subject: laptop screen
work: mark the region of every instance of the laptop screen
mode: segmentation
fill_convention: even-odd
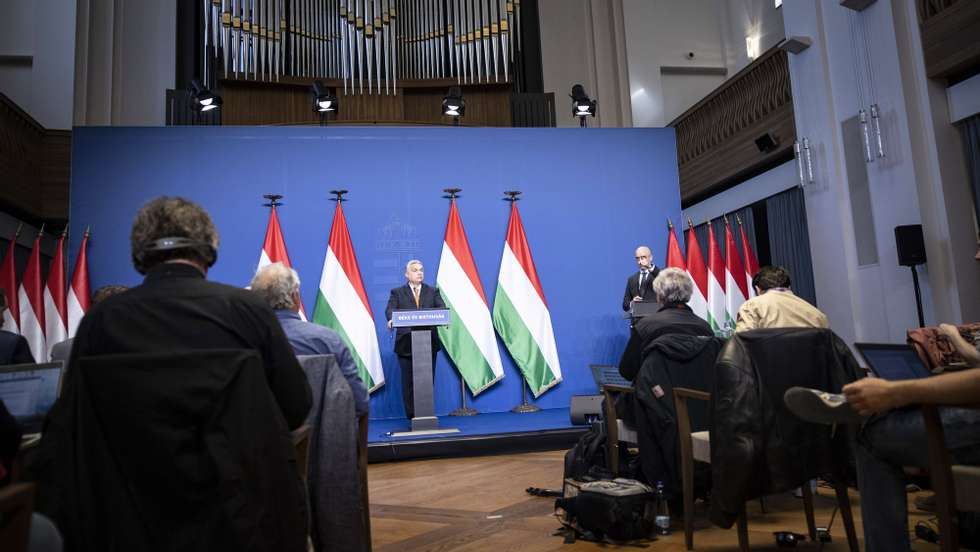
[[[899,345],[889,344],[855,343],[855,345],[868,364],[875,376],[892,381],[900,380],[917,379],[930,376],[929,372],[913,349],[906,344]]]
[[[18,422],[27,427],[39,425],[59,396],[63,363],[59,362],[52,363],[12,365],[0,367],[0,399]]]

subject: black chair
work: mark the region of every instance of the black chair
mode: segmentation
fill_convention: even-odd
[[[260,356],[252,350],[203,350],[169,354],[124,354],[80,358],[72,379],[57,408],[63,410],[45,432],[45,441],[52,439],[58,455],[56,473],[51,480],[61,506],[53,512],[69,548],[81,550],[258,550],[299,552],[306,550],[306,509],[292,437],[269,386]]]

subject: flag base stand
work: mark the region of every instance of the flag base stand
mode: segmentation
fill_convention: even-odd
[[[466,406],[466,394],[464,382],[461,376],[460,380],[461,400],[461,407],[454,410],[449,413],[449,416],[473,416],[478,414],[478,410]]]
[[[511,412],[518,413],[530,413],[537,412],[541,410],[538,406],[528,403],[527,396],[527,387],[522,384],[522,403],[512,409],[511,408]]]

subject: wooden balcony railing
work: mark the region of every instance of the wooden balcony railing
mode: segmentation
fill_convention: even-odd
[[[720,191],[791,157],[795,133],[792,97],[786,53],[774,46],[669,124],[676,129],[682,205],[688,205]],[[754,141],[768,132],[775,140],[775,147],[761,152]]]

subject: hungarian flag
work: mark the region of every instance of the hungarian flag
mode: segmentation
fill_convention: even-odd
[[[0,267],[0,287],[4,290],[7,308],[3,313],[3,319],[0,324],[1,329],[15,333],[19,333],[19,307],[14,254],[18,237],[19,237],[21,226],[18,226],[16,233],[10,242]]]
[[[687,244],[687,271],[694,284],[691,299],[688,304],[694,314],[709,322],[707,308],[708,284],[708,274],[704,259],[694,230],[693,223],[689,220],[689,227],[686,238]]]
[[[523,374],[534,396],[538,396],[562,380],[561,372],[550,314],[526,237],[516,203],[512,202],[510,218],[500,267],[493,311],[494,325],[515,362]]]
[[[21,334],[26,338],[35,361],[44,362],[48,360],[44,331],[45,325],[45,316],[43,298],[43,286],[41,277],[40,256],[40,244],[42,233],[38,232],[19,290],[20,324]]]
[[[87,244],[90,234],[89,229],[86,229],[74,267],[70,289],[68,290],[67,305],[68,338],[74,337],[81,319],[90,307],[90,299],[91,295],[87,262]]]
[[[370,393],[384,384],[384,378],[375,324],[340,201],[338,200],[330,233],[328,247],[323,265],[312,321],[336,331],[350,350],[361,377]]]
[[[745,229],[739,217],[737,220],[739,226],[745,263],[746,277],[748,292],[747,298],[755,297],[755,291],[752,282],[753,277],[759,272],[759,264],[754,252],[750,246]]]
[[[665,266],[669,268],[678,268],[686,271],[687,268],[684,256],[678,242],[674,228],[672,224],[668,219],[669,236],[668,237],[667,256]]]
[[[443,347],[457,368],[473,395],[478,394],[504,377],[502,365],[487,301],[472,255],[454,198],[450,205],[450,211],[437,276],[437,285],[447,306],[451,311],[451,322],[449,326],[440,326],[438,331]]]
[[[726,286],[726,310],[728,317],[728,328],[734,329],[737,317],[738,310],[745,301],[748,295],[746,280],[746,273],[730,227],[726,217],[725,222],[726,261],[727,265],[725,270]]]
[[[257,270],[259,270],[270,264],[278,262],[288,267],[292,268],[289,258],[275,205],[271,208],[270,216]],[[299,314],[302,320],[307,320],[302,303],[299,306]]]
[[[714,235],[710,221],[708,225],[709,236],[708,289],[707,301],[708,321],[715,332],[721,334],[725,333],[727,328],[726,301],[726,267],[717,242]]]
[[[45,332],[46,346],[45,359],[50,358],[51,349],[54,345],[67,339],[67,304],[65,266],[63,251],[67,229],[62,234],[58,242],[56,252],[51,264],[46,285],[43,294],[45,325]]]

